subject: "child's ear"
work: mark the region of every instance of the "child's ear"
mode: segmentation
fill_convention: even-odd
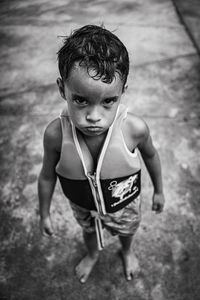
[[[65,100],[66,100],[65,93],[64,83],[62,79],[61,78],[57,78],[57,82],[56,80],[58,86],[61,97]]]
[[[127,91],[128,87],[128,85],[125,85],[123,88],[123,93],[125,93]]]

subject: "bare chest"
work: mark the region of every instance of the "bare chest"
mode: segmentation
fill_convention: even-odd
[[[84,137],[85,144],[86,144],[89,151],[93,159],[94,165],[95,166],[97,166],[98,159],[106,137],[106,133],[104,134],[99,136],[91,137]]]

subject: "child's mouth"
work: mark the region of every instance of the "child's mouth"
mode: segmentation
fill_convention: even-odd
[[[98,131],[102,131],[103,128],[102,127],[94,126],[90,126],[88,127],[84,127],[89,131],[93,131],[94,132]]]
[[[103,131],[103,128],[102,127],[92,126],[88,126],[90,127],[85,127],[85,130],[90,131],[88,132],[98,133]]]

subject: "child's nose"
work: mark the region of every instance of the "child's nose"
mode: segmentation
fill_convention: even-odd
[[[92,109],[87,113],[86,118],[87,121],[92,123],[96,123],[100,121],[101,119],[100,114],[97,108],[94,108]]]

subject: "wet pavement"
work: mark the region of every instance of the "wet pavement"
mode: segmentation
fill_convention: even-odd
[[[198,52],[200,25],[199,21],[200,7],[197,0],[186,1],[138,1],[101,0],[57,1],[16,1],[1,1],[0,22],[1,44],[0,67],[1,78],[0,99],[1,134],[0,141],[1,167],[0,236],[0,299],[25,300],[75,300],[79,299],[146,300],[198,300],[200,293],[200,161],[199,157],[200,141],[200,105],[199,98],[200,60]],[[42,157],[42,136],[47,123],[58,116],[64,104],[58,93],[55,82],[58,75],[56,54],[62,42],[62,36],[69,34],[71,30],[89,23],[98,24],[104,23],[106,28],[114,31],[126,45],[130,54],[131,65],[127,92],[124,100],[134,112],[142,116],[149,125],[155,144],[161,156],[166,199],[165,213],[158,216],[151,212],[151,199],[152,189],[148,175],[144,168],[143,177],[143,213],[142,224],[135,237],[134,248],[142,271],[131,283],[127,283],[124,278],[122,265],[117,254],[119,246],[117,239],[106,233],[106,248],[101,254],[100,259],[86,284],[81,286],[74,274],[74,266],[85,252],[80,228],[74,220],[67,201],[62,194],[59,183],[56,188],[52,204],[52,216],[56,237],[52,239],[41,238],[38,226],[37,178],[41,167]]]

